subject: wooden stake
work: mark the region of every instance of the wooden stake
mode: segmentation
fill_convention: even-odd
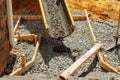
[[[90,35],[92,39],[93,44],[95,44],[96,43],[96,39],[94,33],[92,29],[92,27],[90,23],[90,21],[88,17],[88,14],[86,9],[84,9],[85,14],[87,19],[88,26],[89,32],[90,30]]]
[[[16,32],[20,23],[21,20],[21,16],[20,16],[14,28],[14,34],[16,34]]]
[[[37,44],[38,36],[39,35],[34,35],[35,44]]]
[[[120,23],[120,8],[119,10],[119,15],[118,20],[118,24],[116,32],[116,47],[118,44],[119,33]]]
[[[79,59],[74,63],[60,75],[60,78],[64,79],[68,79],[69,76],[73,74],[75,73],[73,72],[76,72],[81,66],[83,64],[95,53],[98,52],[102,45],[101,43],[96,43],[94,47],[92,48]]]
[[[21,61],[21,66],[24,67],[26,63],[26,58],[25,54],[22,54]]]
[[[103,60],[105,63],[107,59],[107,55],[103,55]]]

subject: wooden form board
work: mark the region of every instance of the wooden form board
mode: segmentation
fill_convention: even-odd
[[[17,20],[21,17],[22,20],[43,20],[41,15],[13,15],[13,19],[16,20]],[[82,20],[86,20],[86,16],[72,16],[73,20],[76,21]]]
[[[42,16],[40,15],[13,15],[13,19],[16,20],[20,19],[18,18],[21,17],[22,19],[23,20],[42,20]]]
[[[68,79],[68,77],[78,70],[81,66],[83,64],[95,53],[98,52],[102,45],[101,43],[96,43],[91,49],[80,58],[76,61],[68,68],[61,74],[60,75],[61,78],[64,79]]]
[[[22,66],[16,70],[11,73],[10,76],[15,75],[20,75],[27,71],[28,70],[33,66],[34,66],[35,62],[37,58],[39,47],[41,40],[41,34],[40,37],[37,42],[36,45],[34,53],[32,59],[28,62],[22,67]]]
[[[86,20],[86,16],[72,16],[74,21],[80,21],[78,20],[82,21],[80,20]]]
[[[20,35],[20,33],[17,33],[15,36],[15,38],[18,38],[16,39],[21,41],[26,40],[31,40],[35,39],[37,35],[33,34],[24,35]]]

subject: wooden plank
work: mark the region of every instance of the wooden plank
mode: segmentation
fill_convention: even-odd
[[[96,43],[96,39],[91,25],[90,22],[89,17],[88,19],[88,14],[86,9],[84,9],[85,14],[87,19],[88,28],[90,32],[90,35],[92,39],[93,44]]]
[[[74,20],[74,21],[85,20],[86,20],[86,16],[72,16]]]
[[[38,38],[38,35],[32,34],[24,35],[20,35],[20,33],[17,33],[17,35],[15,35],[15,38],[18,38],[16,39],[21,41],[26,40],[31,40],[35,39],[35,43],[37,39],[34,38]]]
[[[60,73],[60,78],[64,79],[68,79],[68,77],[76,72],[81,66],[82,65],[95,53],[98,52],[102,45],[101,43],[96,43],[91,49],[80,58],[75,62],[61,74]]]
[[[10,74],[10,76],[15,75],[20,75],[27,71],[28,70],[33,66],[34,66],[38,53],[39,47],[41,40],[41,36],[40,34],[40,39],[38,39],[35,49],[35,51],[31,60],[24,65],[26,66],[22,67],[18,68],[18,69]],[[39,40],[40,40],[40,41],[39,42]]]
[[[18,31],[18,26],[20,25],[21,17],[20,15],[19,18],[20,19],[18,19],[14,28],[14,34],[16,34],[17,29]]]
[[[43,20],[41,15],[13,15],[13,19],[18,20],[20,16],[22,19],[23,20]]]

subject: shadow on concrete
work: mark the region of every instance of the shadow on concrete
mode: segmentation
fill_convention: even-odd
[[[92,72],[95,67],[96,67],[98,59],[97,60],[97,56],[96,55],[92,62],[89,66],[87,71],[85,72],[84,72],[77,77],[83,77],[87,76],[90,72]]]

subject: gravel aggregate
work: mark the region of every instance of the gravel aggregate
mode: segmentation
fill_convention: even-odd
[[[33,67],[27,72],[23,75],[28,75],[36,73],[44,73],[50,76],[55,77],[59,77],[59,73],[60,74],[78,59],[83,55],[90,49],[91,49],[93,45],[92,44],[88,29],[86,21],[76,21],[75,23],[77,27],[77,29],[69,36],[65,38],[61,41],[50,37],[45,35],[44,28],[44,27],[41,21],[22,21],[20,27],[19,25],[19,30],[21,33],[22,34],[30,34],[28,33],[42,34],[42,41],[41,45],[39,49],[39,53],[37,57],[37,60],[34,67]],[[115,49],[111,51],[105,51],[104,49],[112,44],[116,43],[115,42],[115,37],[114,39],[117,22],[115,21],[111,22],[103,21],[97,21],[93,20],[90,18],[91,23],[96,37],[98,41],[100,41],[103,43],[102,55],[106,54],[108,56],[107,61],[109,64],[116,68],[119,66],[120,66],[120,50],[118,46],[118,50],[116,49]],[[97,58],[96,55],[93,55],[86,63],[81,66],[80,70],[79,70],[72,76],[71,77],[72,80],[76,79],[76,80],[80,78],[81,77],[90,77],[109,78],[119,76],[120,78],[120,76],[114,73],[108,72],[102,69],[100,66]],[[28,59],[29,60],[30,60],[34,51],[34,43],[30,41],[28,43],[28,41],[26,42],[18,42],[18,44],[16,46],[19,53],[20,54],[24,53],[27,55]],[[84,15],[84,14],[79,12],[77,13],[74,12],[73,15]],[[19,60],[15,62],[19,62]],[[115,76],[110,76],[113,75]],[[99,76],[100,75],[102,76]]]

